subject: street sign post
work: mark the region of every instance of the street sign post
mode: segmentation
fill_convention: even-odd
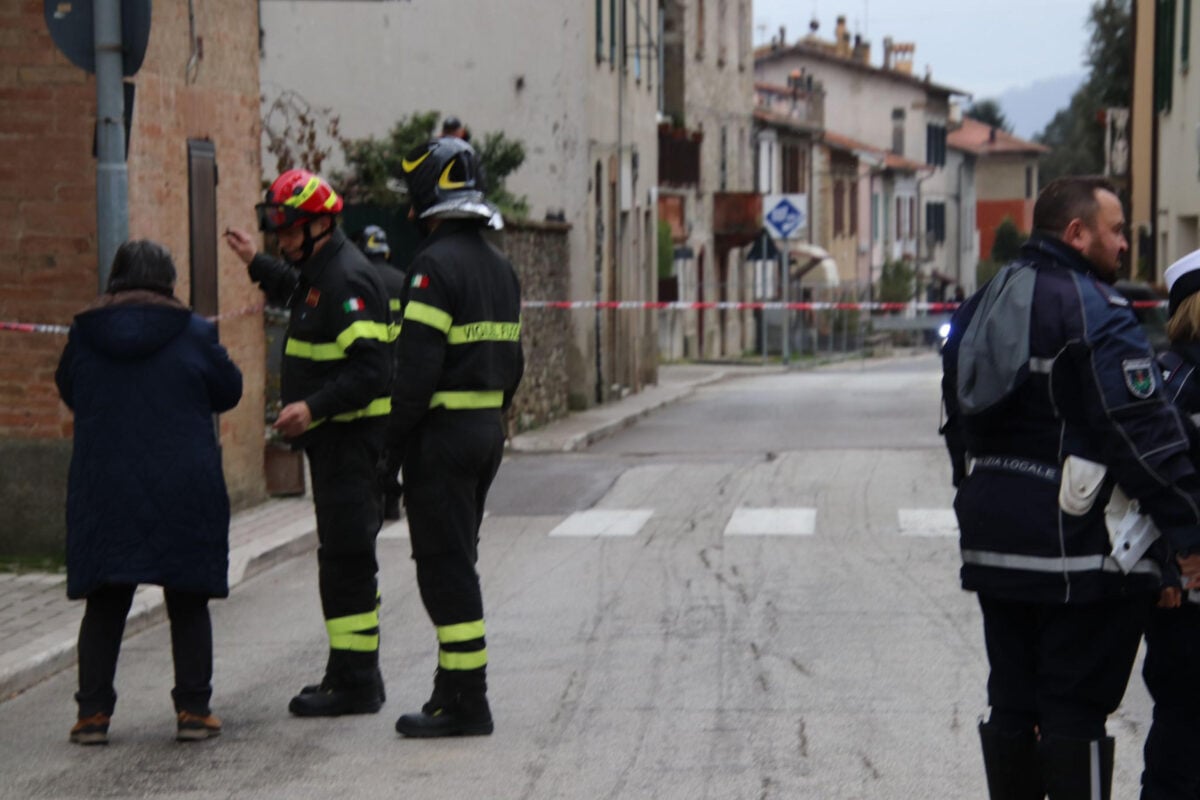
[[[142,64],[149,41],[151,0],[44,0],[44,18],[53,41],[73,64],[96,75],[97,115],[95,137],[97,164],[96,188],[97,208],[97,246],[99,291],[106,291],[112,260],[119,246],[128,236],[128,175],[126,163],[126,91],[122,78],[134,75]]]
[[[763,197],[763,226],[778,238],[786,241],[796,237],[807,228],[807,196],[803,194],[768,194]],[[782,297],[784,303],[782,341],[782,359],[785,366],[790,363],[790,322],[791,314],[787,307],[789,299],[790,269],[787,256],[783,254],[780,266]]]

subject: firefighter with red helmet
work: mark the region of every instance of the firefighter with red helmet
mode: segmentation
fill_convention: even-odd
[[[375,475],[390,403],[389,390],[392,366],[388,298],[377,271],[337,226],[343,200],[323,178],[303,170],[288,170],[277,178],[256,208],[260,230],[276,235],[283,261],[258,253],[248,233],[226,230],[226,242],[248,266],[250,278],[259,284],[270,303],[290,309],[281,369],[281,411],[273,427],[308,456],[317,521],[319,589],[329,641],[329,656],[322,681],[302,689],[291,701],[288,709],[297,716],[329,716],[377,712],[385,699],[379,664],[379,614],[375,544],[383,515]]]
[[[504,415],[523,375],[519,283],[511,263],[484,238],[484,228],[501,224],[500,214],[482,198],[476,152],[461,138],[443,138],[420,145],[401,164],[412,204],[410,214],[425,236],[411,263],[398,346],[398,364],[382,475],[384,483],[394,487],[398,470],[402,475],[412,550],[420,593],[437,635],[438,662],[432,695],[420,712],[402,715],[396,723],[397,732],[412,737],[487,735],[494,729],[486,694],[487,655],[481,589],[476,567],[479,532],[486,496],[502,459],[505,434]]]

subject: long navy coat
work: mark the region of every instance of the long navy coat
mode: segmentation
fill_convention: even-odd
[[[76,316],[55,377],[61,397],[74,412],[74,443],[67,497],[67,553],[68,597],[83,598],[100,585],[149,583],[218,597],[227,596],[229,505],[212,414],[234,408],[242,394],[242,375],[219,342],[215,326],[193,313],[176,300],[141,289],[103,296],[94,307]]]

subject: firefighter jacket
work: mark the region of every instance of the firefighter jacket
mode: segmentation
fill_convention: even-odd
[[[1058,239],[1035,233],[1020,254],[956,312],[943,354],[943,400],[948,419],[943,429],[954,473],[964,588],[1008,600],[1041,603],[1087,602],[1159,588],[1159,566],[1148,556],[1137,561],[1126,574],[1114,558],[1104,510],[1115,485],[1141,505],[1180,553],[1200,548],[1200,481],[1189,455],[1189,436],[1179,412],[1167,401],[1150,346],[1126,299],[1096,276],[1088,260]]]
[[[401,319],[402,301],[404,290],[407,284],[405,271],[398,266],[394,265],[381,255],[367,255],[368,260],[376,269],[383,284],[386,293],[393,322],[397,327]]]
[[[305,400],[313,417],[309,432],[321,425],[342,423],[367,418],[385,418],[390,410],[391,365],[388,300],[377,270],[337,228],[323,247],[298,268],[259,253],[249,265],[250,278],[259,283],[271,303],[287,307],[290,311],[281,370],[281,399],[284,405]]]
[[[398,340],[398,369],[387,436],[390,451],[402,450],[409,434],[430,413],[486,409],[507,410],[525,369],[521,343],[520,292],[517,276],[509,261],[483,237],[483,226],[473,221],[447,219],[420,245],[410,266],[401,328]]]

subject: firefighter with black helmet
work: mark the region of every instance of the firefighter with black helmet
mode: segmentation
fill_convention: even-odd
[[[459,138],[441,138],[422,145],[405,157],[402,167],[412,203],[410,213],[425,236],[411,265],[399,343],[398,375],[394,386],[382,480],[394,488],[400,470],[420,594],[435,627],[438,644],[438,662],[432,695],[420,712],[401,715],[396,724],[397,732],[410,737],[489,735],[494,729],[486,694],[487,655],[481,590],[476,567],[479,531],[486,496],[502,459],[505,434],[504,415],[523,375],[519,283],[512,265],[484,236],[484,228],[503,224],[497,210],[485,201],[478,184],[478,158],[469,144]]]
[[[317,522],[319,588],[330,648],[324,675],[319,684],[306,686],[290,701],[289,710],[297,716],[329,716],[377,712],[385,699],[378,663],[379,614],[375,544],[382,513],[375,472],[390,404],[389,389],[392,366],[387,295],[376,270],[339,229],[337,217],[344,203],[330,185],[319,176],[297,168],[280,174],[256,208],[260,230],[276,234],[284,262],[257,252],[248,233],[226,230],[226,242],[247,265],[251,279],[258,283],[271,302],[290,309],[281,370],[282,409],[273,427],[294,445],[304,447],[309,460]]]
[[[391,251],[386,232],[379,225],[371,224],[365,227],[358,238],[358,246],[376,268],[386,290],[392,322],[390,334],[393,341],[398,334],[402,308],[402,301],[405,285],[405,271],[391,262]],[[393,494],[385,494],[383,502],[383,520],[399,520],[401,516],[399,497]]]

